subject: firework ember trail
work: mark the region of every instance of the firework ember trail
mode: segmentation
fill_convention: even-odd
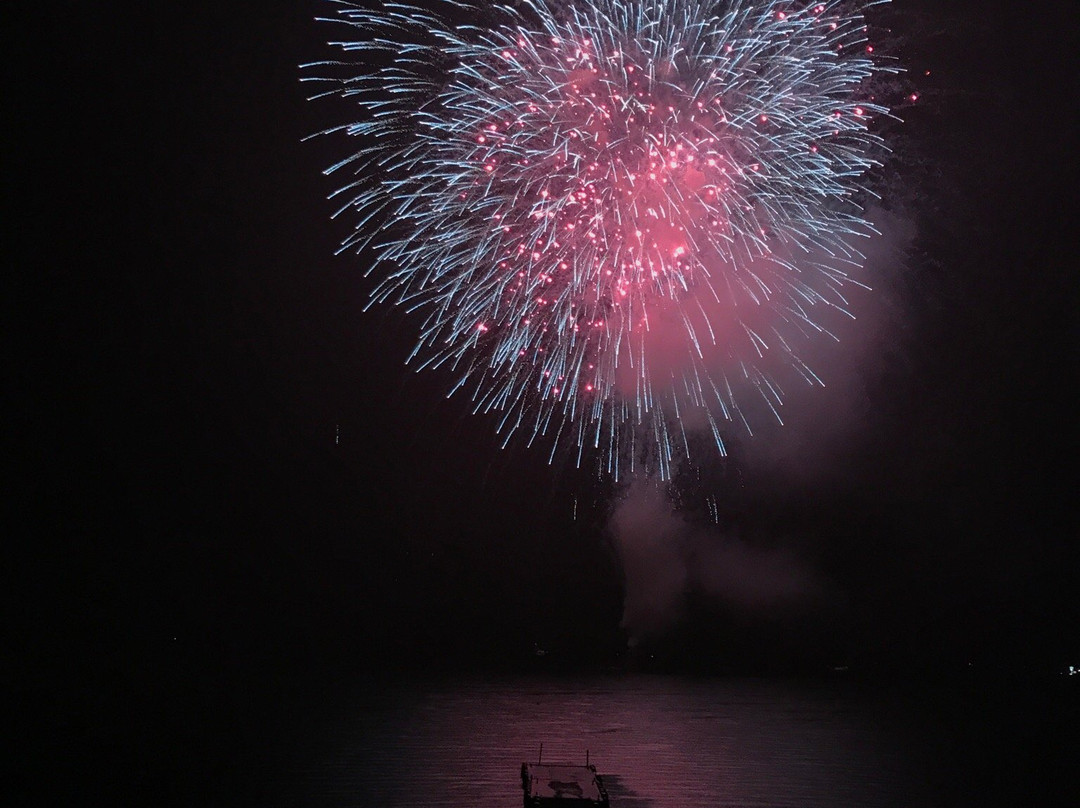
[[[449,367],[477,411],[498,414],[501,433],[598,460],[616,478],[643,463],[665,478],[687,449],[686,429],[705,429],[723,454],[725,433],[751,429],[759,411],[779,420],[786,383],[822,383],[805,359],[808,344],[830,336],[829,318],[849,312],[848,291],[859,283],[863,260],[858,243],[874,232],[864,213],[866,176],[886,151],[873,123],[889,113],[869,88],[895,68],[872,51],[864,15],[871,2],[696,2],[692,0],[532,0],[496,6],[435,0],[425,7],[389,2],[371,7],[337,1],[331,21],[348,27],[341,60],[306,64],[305,79],[360,106],[359,121],[328,130],[356,136],[357,148],[326,172],[349,177],[337,195],[356,227],[341,249],[365,253],[376,283],[372,302],[398,304],[424,318],[412,360],[418,367]]]

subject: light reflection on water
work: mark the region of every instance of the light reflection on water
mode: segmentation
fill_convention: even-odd
[[[508,808],[521,805],[520,763],[536,759],[541,742],[545,761],[584,762],[586,749],[606,781],[613,808],[696,808],[700,806],[927,806],[935,804],[909,753],[910,735],[891,725],[880,704],[835,686],[654,677],[555,679],[521,677],[498,680],[384,685],[365,683],[329,717],[290,733],[275,762],[257,776],[265,790],[264,805]]]

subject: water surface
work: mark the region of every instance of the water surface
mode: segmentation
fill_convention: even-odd
[[[623,678],[565,678],[520,677],[435,682],[363,683],[334,709],[303,713],[273,741],[275,749],[246,774],[260,785],[260,805],[365,806],[425,808],[506,808],[522,804],[518,771],[523,760],[543,759],[550,762],[585,762],[586,753],[603,775],[614,805],[623,808],[697,808],[701,806],[908,806],[937,804],[917,742],[917,721],[881,699],[833,683],[807,684],[749,680],[710,680],[639,676]]]

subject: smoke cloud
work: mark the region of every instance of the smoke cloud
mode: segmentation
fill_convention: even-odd
[[[628,632],[631,646],[660,635],[679,621],[688,595],[702,596],[718,604],[753,610],[792,605],[814,598],[823,588],[814,571],[790,549],[755,547],[736,536],[723,534],[717,526],[710,528],[692,524],[675,510],[662,485],[650,478],[637,478],[628,485],[609,522],[609,532],[622,564],[626,584],[622,627]]]
[[[855,458],[871,439],[882,414],[875,409],[872,391],[892,364],[903,364],[903,270],[915,227],[904,217],[879,210],[872,216],[879,234],[859,246],[867,256],[860,286],[845,288],[850,315],[835,311],[822,323],[837,340],[820,339],[805,346],[801,356],[821,380],[821,384],[795,384],[785,389],[780,418],[754,418],[754,435],[739,441],[737,451],[727,460],[747,470],[755,496],[821,495],[840,485],[874,485]],[[623,624],[632,645],[659,636],[679,622],[690,596],[746,611],[772,611],[780,607],[808,608],[825,596],[826,584],[810,563],[792,547],[794,536],[769,536],[766,547],[716,525],[696,524],[676,507],[665,484],[650,476],[629,480],[609,519],[608,531],[623,567],[625,586]],[[686,351],[655,351],[653,373],[677,373]],[[689,432],[700,431],[705,444],[709,439],[692,411],[683,413],[681,424]]]
[[[824,323],[836,339],[815,340],[805,347],[804,359],[821,381],[821,385],[789,384],[780,413],[784,423],[771,419],[762,419],[752,438],[744,442],[742,459],[758,478],[768,478],[770,486],[781,485],[790,490],[818,494],[841,485],[873,485],[874,468],[853,470],[854,454],[865,453],[889,416],[889,396],[902,395],[902,389],[883,390],[885,378],[893,380],[893,387],[909,373],[905,347],[917,326],[909,319],[906,269],[915,230],[912,220],[878,209],[871,214],[879,234],[859,245],[866,257],[860,280],[869,288],[853,287],[847,291],[851,316],[836,316]]]

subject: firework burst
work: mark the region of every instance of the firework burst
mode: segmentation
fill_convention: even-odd
[[[750,430],[747,401],[780,417],[783,375],[820,383],[803,358],[808,341],[827,335],[824,313],[847,310],[845,287],[856,282],[863,260],[855,242],[872,231],[858,203],[862,180],[884,149],[870,122],[888,113],[865,90],[876,75],[893,70],[876,57],[866,39],[865,2],[696,2],[692,0],[535,0],[487,8],[445,0],[432,8],[389,2],[373,9],[339,1],[333,21],[349,25],[355,38],[336,43],[351,59],[313,64],[327,91],[357,102],[363,114],[358,122],[329,130],[359,137],[361,148],[326,172],[351,172],[353,179],[338,192],[357,221],[342,250],[371,250],[375,302],[392,302],[425,317],[412,361],[422,367],[449,366],[479,411],[499,413],[501,432],[576,450],[579,463],[587,450],[615,477],[642,461],[669,477],[673,460],[687,451],[686,425],[706,428],[723,454],[723,435],[733,425]]]

